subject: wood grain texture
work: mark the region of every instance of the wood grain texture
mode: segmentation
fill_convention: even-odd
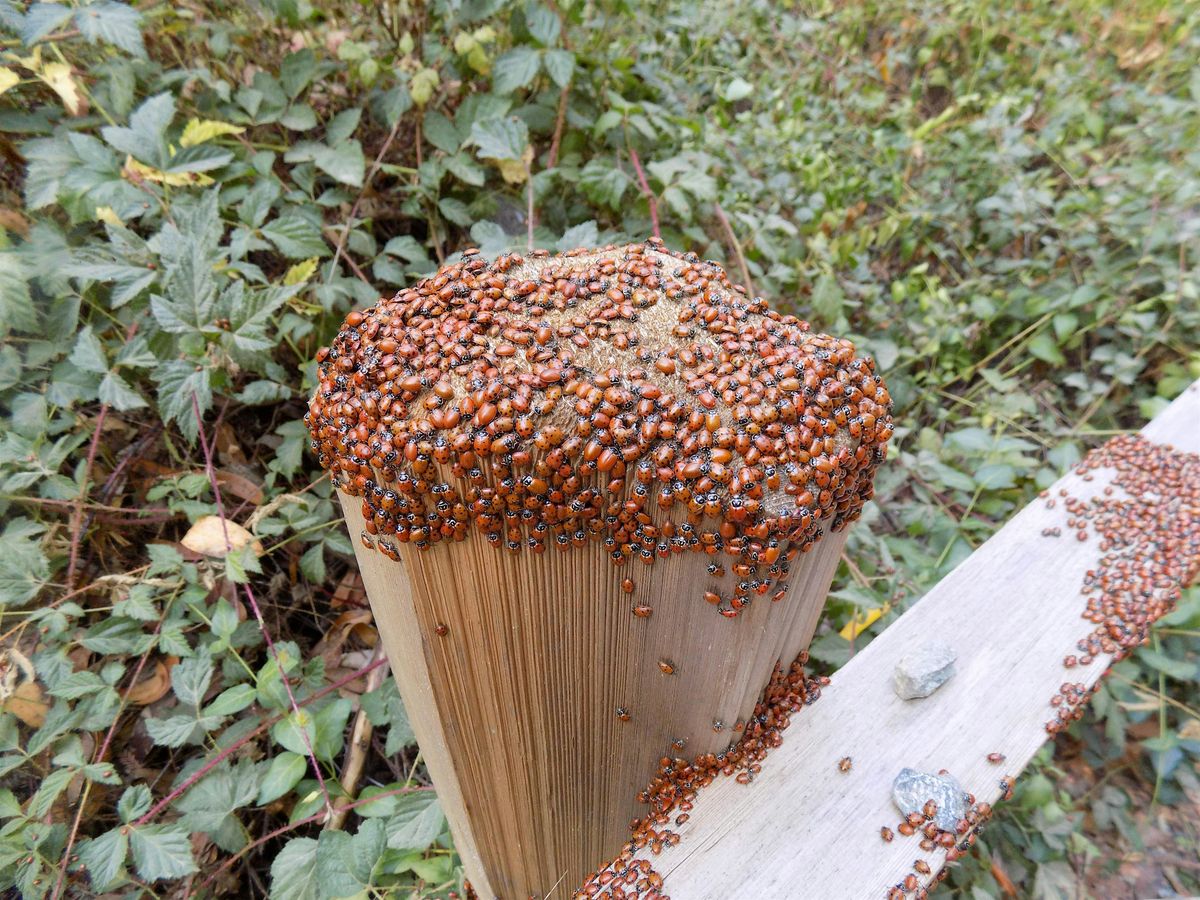
[[[538,554],[495,549],[477,537],[421,551],[402,546],[400,563],[362,545],[358,537],[364,525],[359,500],[342,494],[343,507],[374,614],[414,730],[471,881],[482,898],[567,897],[628,833],[630,820],[646,809],[634,797],[646,786],[677,737],[686,740],[684,753],[719,752],[735,737],[734,723],[750,713],[776,662],[788,663],[810,642],[845,540],[845,532],[830,534],[792,562],[784,599],[759,598],[733,620],[725,619],[702,598],[706,590],[731,589],[732,575],[718,581],[706,572],[710,561],[730,563],[730,558],[695,552],[676,553],[647,565],[637,559],[615,567],[601,542]],[[650,605],[653,615],[642,619],[630,613],[634,602]],[[625,577],[635,581],[632,595],[621,588]],[[616,707],[628,708],[629,721],[617,718]],[[665,675],[660,660],[675,668]]]
[[[1062,538],[1042,537],[1043,528],[1064,525],[1065,510],[1035,500],[834,675],[818,703],[798,715],[752,785],[720,779],[701,793],[678,846],[650,859],[665,878],[664,891],[675,900],[718,898],[820,898],[826,900],[879,897],[911,870],[914,858],[925,857],[935,875],[944,863],[944,851],[922,852],[916,838],[897,837],[890,845],[879,838],[880,825],[896,826],[900,816],[890,800],[892,779],[905,766],[931,772],[946,768],[980,801],[996,802],[1004,774],[1018,774],[1048,737],[1043,725],[1054,715],[1048,700],[1065,680],[1095,683],[1110,661],[1101,655],[1091,666],[1065,669],[1061,661],[1092,628],[1083,618],[1082,577],[1098,558],[1097,541],[1078,542],[1065,530]],[[910,646],[933,637],[950,642],[958,651],[957,675],[928,699],[903,701],[893,693],[889,682],[896,661]],[[1148,438],[1186,452],[1200,452],[1200,382],[1196,382],[1141,432]],[[1090,483],[1071,473],[1056,483],[1078,497],[1092,496],[1106,485],[1101,471]],[[836,762],[845,755],[854,758],[851,772],[839,773]],[[986,761],[988,752],[1002,752],[1008,759],[999,767]]]

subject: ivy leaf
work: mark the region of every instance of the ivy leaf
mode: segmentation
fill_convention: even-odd
[[[500,56],[493,64],[493,90],[499,94],[508,94],[531,83],[536,76],[540,66],[540,54],[535,48],[524,46],[519,46]]]
[[[141,32],[141,14],[128,5],[110,0],[94,0],[89,4],[75,11],[75,23],[82,35],[91,43],[106,41],[139,58],[145,58],[146,54]]]
[[[294,838],[287,843],[277,855],[271,865],[271,900],[319,900],[320,895],[317,883],[317,867],[318,841],[311,838]]]
[[[304,217],[295,214],[282,216],[262,226],[261,233],[276,246],[279,251],[291,259],[304,259],[314,256],[322,257],[330,255],[330,251],[321,233],[320,228]]]
[[[101,891],[116,880],[122,872],[128,851],[129,839],[123,828],[119,827],[108,831],[98,837],[81,844],[79,851],[80,860],[87,869],[94,889]]]
[[[130,828],[129,835],[135,868],[140,876],[149,881],[182,877],[197,871],[193,857],[188,833],[177,825],[147,825],[139,828]]]

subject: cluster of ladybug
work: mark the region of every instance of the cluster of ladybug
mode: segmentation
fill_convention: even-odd
[[[921,835],[920,848],[930,854],[940,847],[945,849],[945,862],[953,862],[971,849],[992,813],[991,804],[984,802],[976,802],[974,795],[967,793],[968,808],[963,818],[958,821],[952,831],[941,828],[936,821],[938,809],[935,801],[927,799],[921,812],[911,812],[898,824],[895,832],[887,826],[880,827],[880,837],[886,842],[892,842],[896,832],[908,837]],[[911,894],[917,900],[925,900],[930,886],[944,881],[949,876],[949,869],[943,867],[935,875],[927,860],[918,857],[913,863],[912,870],[886,891],[886,900],[902,900]],[[1006,776],[999,782],[1003,800],[1011,799],[1015,778]],[[999,754],[989,754],[989,762],[995,756],[1003,757]],[[947,774],[944,768],[939,774]]]
[[[768,751],[782,744],[782,731],[788,727],[791,715],[816,701],[829,678],[805,674],[808,655],[804,651],[786,672],[778,664],[750,719],[734,726],[742,735],[722,753],[704,753],[692,759],[661,757],[658,774],[636,798],[650,807],[647,814],[632,821],[632,836],[615,858],[588,877],[572,898],[612,898],[616,900],[670,900],[662,891],[663,879],[646,858],[638,858],[639,851],[647,848],[655,855],[679,842],[681,836],[670,828],[686,824],[699,790],[721,776],[733,776],[739,783],[748,784],[757,774]]]
[[[636,557],[646,563],[685,550],[733,556],[737,567],[723,593],[706,598],[731,619],[756,595],[782,596],[789,558],[859,515],[893,430],[890,398],[870,359],[856,357],[851,342],[811,332],[807,323],[778,313],[731,282],[722,267],[648,243],[550,256],[543,252],[503,256],[490,264],[473,250],[432,276],[367,310],[351,312],[332,345],[318,352],[319,383],[306,415],[313,450],[340,489],[363,498],[364,544],[398,559],[400,543],[420,549],[478,532],[494,546],[537,553],[602,540],[617,565]]]
[[[1150,625],[1174,608],[1183,589],[1200,571],[1200,455],[1177,452],[1137,435],[1119,435],[1088,455],[1075,471],[1087,481],[1097,469],[1112,470],[1111,485],[1104,488],[1102,496],[1083,500],[1059,491],[1069,517],[1068,526],[1086,540],[1089,527],[1098,537],[1101,556],[1096,567],[1085,574],[1082,590],[1088,602],[1084,616],[1095,628],[1077,643],[1078,655],[1067,655],[1062,662],[1067,669],[1090,664],[1100,654],[1110,655],[1115,662],[1149,639]],[[1089,690],[1083,682],[1065,682],[1049,702],[1057,710],[1045,729],[1054,735],[1082,716]],[[1123,490],[1129,499],[1116,498],[1113,487]]]

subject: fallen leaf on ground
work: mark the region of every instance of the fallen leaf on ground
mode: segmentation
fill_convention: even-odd
[[[253,537],[251,533],[236,523],[227,520],[223,521],[217,516],[204,516],[194,524],[180,542],[185,548],[199,554],[220,558],[226,556],[230,548],[237,549],[251,542],[256,555],[261,555],[264,551],[263,545]]]

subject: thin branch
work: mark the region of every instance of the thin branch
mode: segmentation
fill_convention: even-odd
[[[339,238],[329,272],[331,277],[342,255],[360,205],[382,163],[383,159],[397,135],[401,120],[399,116],[375,158],[363,181],[363,184],[351,208],[346,225]]]
[[[653,236],[662,241],[657,209],[657,200],[650,188],[636,150],[629,146],[630,157],[636,173],[641,191],[648,201]]]
[[[715,211],[729,242],[734,250],[739,264],[746,289],[750,297],[754,297],[756,293],[749,271],[747,263],[740,244],[734,233],[728,218],[720,203],[718,201],[715,205]]]
[[[546,167],[551,170],[557,164],[560,147],[564,131],[571,83],[569,83],[561,89],[558,105],[552,140],[548,154]]]
[[[65,581],[68,590],[73,589],[78,559],[84,514],[84,504],[90,488],[91,476],[103,427],[110,406],[103,403],[96,420],[93,436],[89,448],[79,494],[72,518],[69,560]]]
[[[197,424],[198,435],[205,461],[206,472],[213,492],[218,515],[223,531],[227,553],[232,551],[233,547],[228,535],[227,522],[213,461],[212,451],[207,439],[197,397],[193,391],[192,404]],[[247,582],[241,586],[258,624],[271,657],[275,661],[292,709],[299,720],[300,710],[290,683],[256,598]],[[332,815],[334,811],[328,789],[307,730],[297,721],[297,728],[305,746],[323,797],[327,814]]]

